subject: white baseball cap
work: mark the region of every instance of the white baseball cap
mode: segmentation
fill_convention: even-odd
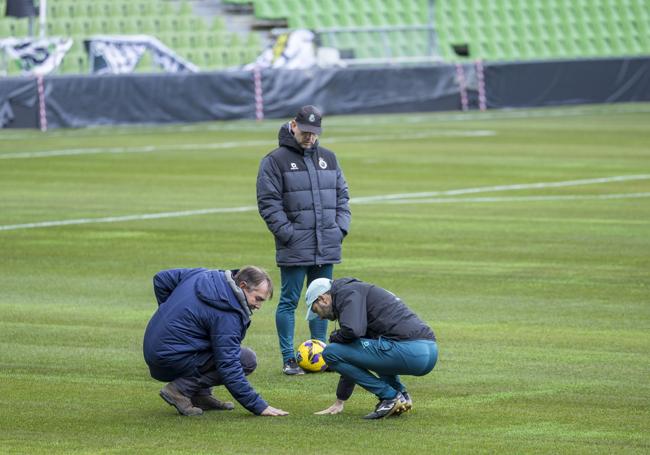
[[[308,286],[306,293],[305,299],[307,308],[306,320],[313,320],[319,316],[311,310],[312,304],[316,301],[318,297],[330,291],[332,283],[332,280],[325,278],[317,278],[311,282]]]

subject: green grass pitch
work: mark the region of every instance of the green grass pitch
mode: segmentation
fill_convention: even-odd
[[[277,296],[256,313],[245,344],[258,352],[259,367],[249,380],[270,404],[291,412],[286,418],[256,418],[237,405],[236,410],[183,419],[157,396],[162,384],[150,378],[141,351],[143,331],[156,306],[150,278],[159,270],[175,267],[233,268],[250,263],[267,267],[279,288],[272,239],[255,208],[255,179],[259,160],[276,145],[280,120],[49,131],[0,130],[0,453],[282,453],[375,454],[392,453],[649,453],[650,443],[650,104],[629,104],[515,111],[325,117],[322,144],[336,151],[351,189],[353,221],[335,276],[354,276],[392,290],[433,327],[439,339],[440,357],[434,372],[421,378],[404,377],[415,403],[412,413],[378,422],[360,419],[376,405],[374,397],[358,388],[340,416],[313,416],[333,402],[337,376],[317,373],[298,378],[283,376],[273,319]],[[309,337],[301,306],[297,318],[297,342]],[[230,398],[222,387],[215,395]]]

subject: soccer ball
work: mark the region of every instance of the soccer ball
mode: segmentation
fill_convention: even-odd
[[[319,340],[312,339],[304,342],[299,346],[296,354],[296,358],[299,366],[303,369],[310,372],[322,372],[327,366],[322,353],[326,346],[326,344]]]

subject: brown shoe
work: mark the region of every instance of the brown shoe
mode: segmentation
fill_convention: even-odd
[[[235,405],[231,402],[222,401],[218,399],[211,395],[198,395],[193,397],[192,397],[191,401],[194,406],[199,408],[205,411],[214,410],[233,410]]]
[[[160,390],[160,397],[170,405],[174,406],[181,415],[192,416],[200,415],[203,413],[202,409],[193,406],[190,399],[180,393],[173,383],[169,383]]]

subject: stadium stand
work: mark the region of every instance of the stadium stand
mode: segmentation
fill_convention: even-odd
[[[411,57],[431,55],[429,22],[430,2],[433,6],[433,25],[437,38],[434,53],[447,61],[457,61],[463,59],[452,50],[454,44],[466,44],[470,51],[469,57],[493,61],[509,61],[587,57],[650,55],[650,0],[642,0],[447,0],[335,0],[324,2],[316,0],[252,0],[255,17],[261,20],[285,18],[289,28],[311,28],[321,33],[323,44],[351,50],[360,58]],[[242,3],[242,0],[225,0],[231,3]]]
[[[83,40],[93,35],[121,35],[144,34],[154,36],[181,56],[195,63],[202,69],[215,69],[246,64],[254,60],[263,48],[262,40],[257,32],[241,38],[238,33],[227,31],[223,19],[217,16],[209,22],[193,13],[191,5],[187,1],[173,2],[166,0],[56,0],[47,2],[48,14],[47,36],[73,37],[74,43],[58,70],[59,74],[80,73],[89,73],[89,62],[83,47]],[[0,21],[0,38],[11,36],[19,38],[28,36],[28,19],[17,19],[1,16]],[[135,71],[144,72],[158,71],[149,57],[145,57],[138,65]],[[34,19],[34,35],[39,36],[38,18]],[[0,11],[5,12],[5,0],[0,0]]]
[[[307,28],[318,31],[322,45],[340,48],[346,55],[361,59],[437,58],[450,63],[468,58],[492,61],[510,61],[650,55],[650,0],[402,0],[222,0],[223,4],[251,7],[255,18],[261,21],[281,21],[290,29]],[[83,39],[94,34],[146,34],[155,36],[179,54],[204,69],[216,69],[250,63],[261,52],[263,45],[260,34],[251,32],[247,37],[227,31],[222,17],[216,16],[209,22],[194,13],[188,1],[150,0],[57,0],[48,2],[48,35],[72,37],[76,42],[58,72],[67,73],[88,72],[88,63],[83,48]],[[28,35],[27,20],[0,17],[0,37]],[[146,59],[138,65],[137,71],[152,71],[151,62]],[[460,45],[468,47],[469,55],[459,55],[453,50]],[[5,0],[0,0],[0,11],[5,11]]]
[[[648,18],[650,2],[646,0],[576,0],[569,2],[561,0],[534,0],[523,2],[507,0],[474,0],[465,2],[437,1],[436,17],[440,54],[449,61],[456,58],[452,50],[452,44],[465,43],[469,45],[472,57],[488,60],[505,61],[547,59],[566,59],[571,58],[646,55],[650,54],[650,22]],[[635,10],[641,14],[633,14]]]

